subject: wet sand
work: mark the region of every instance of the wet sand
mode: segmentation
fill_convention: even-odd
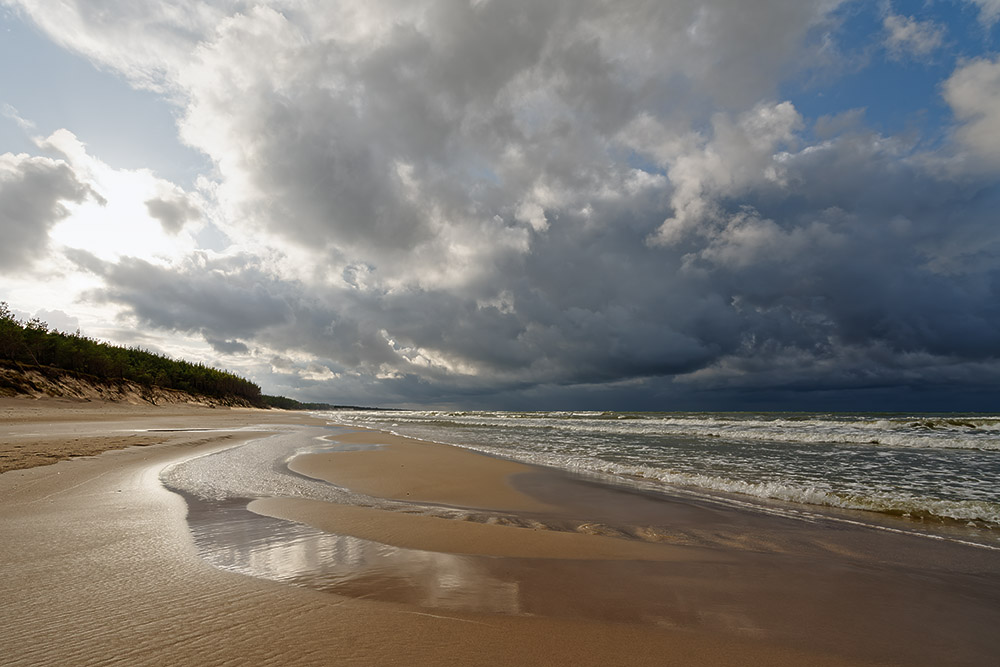
[[[321,590],[226,572],[201,558],[187,521],[187,503],[157,481],[163,467],[291,424],[305,428],[309,418],[287,412],[63,405],[0,402],[0,442],[63,445],[74,438],[120,438],[136,429],[223,429],[140,434],[163,441],[0,475],[0,562],[5,582],[0,610],[0,661],[5,665],[221,665],[234,663],[268,665],[699,665],[982,664],[999,649],[993,630],[1000,621],[997,555],[908,539],[752,515],[710,505],[652,497],[441,446],[365,434],[350,437],[387,448],[299,457],[295,468],[371,495],[432,503],[467,520],[290,499],[255,501],[253,512],[288,518],[332,532],[331,538],[394,546],[403,562],[417,551],[449,565],[448,576],[485,584],[474,591],[502,591],[518,603],[510,610],[428,608],[389,585],[400,573],[376,568]],[[436,570],[436,583],[452,581]]]
[[[269,415],[269,411],[199,407],[175,404],[158,407],[96,401],[79,401],[54,399],[0,398],[0,473],[55,463],[76,457],[97,455],[105,451],[164,443],[170,439],[163,430],[175,428],[189,420],[196,425],[203,420],[215,427],[242,427],[248,423],[248,416],[255,413]],[[273,419],[275,413],[261,420]]]
[[[720,499],[653,493],[554,471],[497,460],[465,450],[411,440],[377,432],[362,432],[336,437],[353,451],[304,455],[292,460],[291,469],[354,490],[392,499],[417,499],[451,509],[491,507],[506,510],[498,515],[472,511],[461,518],[488,524],[406,515],[366,508],[324,507],[325,503],[279,499],[254,502],[252,511],[305,523],[329,532],[383,542],[400,548],[488,557],[466,559],[466,567],[476,569],[479,578],[519,590],[513,613],[562,618],[587,618],[716,635],[719,641],[751,638],[850,660],[912,665],[990,664],[1000,649],[993,627],[1000,621],[1000,552],[854,524],[855,513],[803,519],[794,506],[772,507],[785,515],[760,512]],[[458,501],[452,479],[471,480],[465,502]],[[400,465],[413,470],[414,475],[392,474]],[[352,581],[353,594],[370,593]],[[414,600],[413,591],[403,591],[399,599]],[[511,492],[524,496],[513,502]]]

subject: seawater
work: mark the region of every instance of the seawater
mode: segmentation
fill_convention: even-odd
[[[225,444],[170,465],[160,472],[162,484],[185,497],[192,540],[205,561],[228,571],[344,595],[406,603],[437,609],[561,616],[615,608],[614,617],[675,624],[690,622],[690,601],[716,587],[704,584],[732,574],[730,561],[648,562],[502,559],[400,548],[257,514],[250,503],[257,498],[299,498],[473,521],[592,532],[596,524],[556,520],[550,524],[481,510],[376,498],[293,472],[287,463],[302,454],[355,448],[337,440],[354,425],[385,430],[662,491],[653,501],[678,499],[700,517],[721,517],[719,525],[677,525],[650,531],[625,519],[601,527],[635,538],[711,547],[739,545],[748,579],[769,588],[784,585],[789,596],[806,589],[821,559],[799,563],[797,574],[787,568],[789,554],[800,548],[814,554],[828,553],[823,528],[837,521],[848,523],[831,552],[836,559],[874,553],[873,566],[885,552],[870,551],[867,527],[978,547],[940,552],[941,542],[904,539],[901,553],[915,562],[934,562],[944,552],[952,572],[978,571],[1000,548],[998,473],[1000,415],[945,416],[658,413],[557,413],[345,411],[324,413],[331,423],[324,426],[250,426],[273,434],[237,444]],[[531,591],[569,590],[586,579],[615,582],[609,589],[598,586],[555,599]],[[892,580],[893,568],[870,577],[868,568],[852,568],[870,592]],[[755,514],[712,514],[722,504],[793,519],[756,521]],[[790,618],[756,619],[785,629]],[[757,548],[784,560],[754,560]],[[745,616],[724,619],[727,629],[746,622]],[[535,483],[553,484],[552,476],[531,476]],[[886,517],[886,522],[859,520],[858,515]],[[621,596],[623,582],[631,582],[631,593]],[[817,504],[851,509],[816,510]],[[844,569],[837,566],[838,586]]]
[[[431,411],[337,411],[322,414],[334,422],[392,431],[397,434],[466,447],[508,458],[577,472],[603,475],[665,487],[695,489],[808,505],[867,511],[925,523],[964,526],[1000,539],[1000,415],[987,414],[698,413]]]

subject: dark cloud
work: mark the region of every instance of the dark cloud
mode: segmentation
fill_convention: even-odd
[[[206,337],[206,342],[216,351],[222,354],[232,355],[233,354],[247,354],[251,350],[243,343],[236,340],[222,340],[210,337]]]
[[[0,156],[0,239],[0,272],[10,272],[26,268],[43,255],[48,245],[48,235],[50,228],[69,214],[64,202],[80,202],[94,194],[90,187],[79,180],[69,165],[62,161],[7,153]]]
[[[197,220],[200,216],[200,209],[182,196],[165,197],[153,198],[144,202],[150,216],[159,221],[166,232],[173,234],[179,233],[186,223],[193,220]]]
[[[193,256],[181,267],[164,267],[141,260],[126,258],[117,263],[105,262],[83,251],[68,251],[67,256],[79,266],[102,277],[107,287],[94,290],[90,295],[94,300],[125,304],[143,324],[163,329],[203,334],[210,341],[230,341],[250,337],[269,327],[288,321],[291,313],[283,294],[294,289],[295,285],[282,285],[262,271],[254,259],[243,257],[234,257],[223,260],[210,260],[202,255]]]
[[[159,68],[144,54],[122,69],[142,80],[159,77],[183,101],[182,136],[217,164],[212,220],[242,254],[199,254],[173,266],[128,258],[114,263],[71,252],[74,262],[104,280],[90,298],[120,306],[146,327],[199,335],[221,354],[240,355],[253,378],[303,398],[344,403],[448,403],[508,407],[724,407],[792,400],[848,406],[850,392],[866,401],[958,399],[990,385],[1000,370],[1000,234],[994,221],[1000,194],[995,182],[998,63],[982,59],[962,64],[942,89],[960,124],[939,144],[872,133],[859,109],[813,122],[780,96],[783,82],[829,65],[837,3],[633,1],[386,2],[303,3],[284,13],[262,4],[216,21],[226,7],[214,2],[187,27],[183,58],[165,48]],[[146,201],[150,213],[173,232],[198,213],[188,201],[163,197]],[[914,53],[925,47],[931,27],[898,24],[897,42]],[[93,32],[118,35],[108,24],[80,14]],[[124,55],[116,48],[93,56],[111,65]],[[155,2],[167,35],[179,30]],[[134,11],[122,21],[150,30]]]
[[[995,331],[1000,327],[998,235],[991,223],[1000,192],[992,183],[943,179],[931,170],[900,161],[877,136],[852,136],[788,160],[786,176],[796,187],[767,189],[717,201],[719,226],[697,232],[679,248],[648,245],[646,237],[667,204],[660,199],[605,202],[588,213],[600,225],[563,210],[545,233],[534,238],[530,251],[499,263],[489,285],[442,289],[362,289],[355,285],[332,289],[287,281],[246,260],[191,263],[177,273],[134,261],[101,269],[108,284],[101,297],[127,306],[144,321],[161,328],[202,332],[220,352],[219,341],[251,338],[269,348],[326,360],[324,366],[285,359],[269,365],[291,386],[320,401],[323,391],[336,393],[339,402],[375,402],[467,401],[527,406],[529,396],[630,397],[650,406],[658,400],[676,404],[709,404],[708,390],[736,401],[735,388],[768,388],[772,397],[792,388],[816,398],[821,392],[868,391],[972,383],[997,372]]]

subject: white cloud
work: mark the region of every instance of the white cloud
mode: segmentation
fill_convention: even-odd
[[[176,74],[176,65],[184,60],[198,42],[209,34],[227,10],[243,3],[214,0],[178,4],[164,0],[145,0],[138,2],[119,0],[47,2],[43,0],[8,0],[7,4],[18,6],[58,43],[124,75],[137,84],[160,90]]]
[[[796,131],[802,128],[802,119],[790,102],[761,104],[734,121],[725,114],[717,114],[713,119],[711,137],[699,141],[686,152],[673,157],[668,169],[668,176],[675,189],[672,198],[673,215],[665,220],[650,241],[661,246],[680,243],[691,231],[710,236],[717,232],[721,223],[721,211],[717,203],[718,198],[738,194],[742,191],[758,187],[782,187],[784,183],[783,167],[780,150],[791,146],[796,141]]]
[[[797,263],[802,257],[810,257],[838,250],[846,243],[847,239],[833,231],[828,223],[822,220],[816,220],[806,225],[784,229],[773,220],[763,218],[754,209],[746,209],[733,214],[720,231],[696,257],[715,265],[729,269],[747,269],[767,263]]]
[[[919,21],[912,17],[887,12],[883,20],[883,26],[886,32],[885,43],[891,57],[898,59],[906,57],[921,58],[928,56],[940,47],[943,41],[944,29],[931,21]]]
[[[967,0],[980,7],[980,21],[987,26],[992,26],[1000,16],[1000,0]]]
[[[154,206],[152,211],[147,202],[163,197],[165,192],[174,202],[188,199],[180,187],[154,176],[149,170],[125,170],[115,169],[89,154],[85,145],[67,130],[60,130],[38,142],[40,149],[62,155],[64,163],[95,195],[78,201],[68,207],[66,213],[50,233],[51,239],[60,246],[89,252],[103,258],[116,259],[126,256],[174,262],[196,248],[193,237],[179,227],[171,230],[156,213],[164,213]],[[187,208],[184,213],[189,219],[194,217],[194,209]]]
[[[0,104],[0,115],[1,115],[14,121],[20,129],[26,132],[34,132],[36,128],[34,123],[31,121],[21,117],[17,109],[8,103]]]
[[[961,125],[956,129],[956,137],[960,144],[976,161],[993,167],[1000,166],[1000,61],[980,58],[968,62],[957,68],[943,86],[944,96]]]
[[[73,332],[79,328],[79,319],[69,315],[61,310],[51,310],[41,309],[36,314],[37,317],[48,324],[49,328],[65,332]]]

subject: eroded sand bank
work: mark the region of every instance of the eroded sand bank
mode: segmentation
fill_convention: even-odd
[[[802,547],[769,552],[753,540],[727,546],[725,542],[767,520],[724,516],[720,510],[689,506],[666,511],[685,530],[648,540],[587,534],[587,516],[596,515],[595,526],[624,525],[623,518],[662,516],[663,502],[554,478],[522,466],[440,446],[397,442],[379,450],[328,454],[325,459],[298,461],[308,472],[377,496],[420,499],[447,507],[494,508],[519,519],[513,526],[301,501],[257,501],[252,509],[382,543],[481,560],[470,571],[518,582],[522,614],[429,609],[404,598],[365,596],[365,586],[379,587],[377,575],[340,594],[220,571],[199,557],[187,525],[185,501],[159,484],[159,472],[167,465],[254,437],[276,424],[305,424],[306,418],[291,413],[172,408],[166,410],[25,403],[11,408],[5,401],[0,440],[58,444],[75,437],[119,437],[130,429],[235,429],[146,433],[162,442],[0,475],[0,562],[5,580],[0,612],[0,653],[4,665],[83,664],[511,665],[934,664],[920,656],[951,655],[950,664],[971,664],[997,644],[988,630],[997,624],[997,572],[979,554],[965,555],[961,564],[934,564],[955,551],[920,550],[917,566],[878,539],[843,541],[825,528],[802,526]],[[797,631],[788,636],[758,621],[797,617]],[[899,629],[937,622],[907,646]],[[869,627],[855,620],[860,610],[878,622],[896,621],[895,627]],[[659,617],[626,612],[631,609],[658,609]],[[698,532],[691,527],[701,521],[721,521]],[[826,637],[806,637],[808,627]],[[852,631],[846,646],[835,642]]]

